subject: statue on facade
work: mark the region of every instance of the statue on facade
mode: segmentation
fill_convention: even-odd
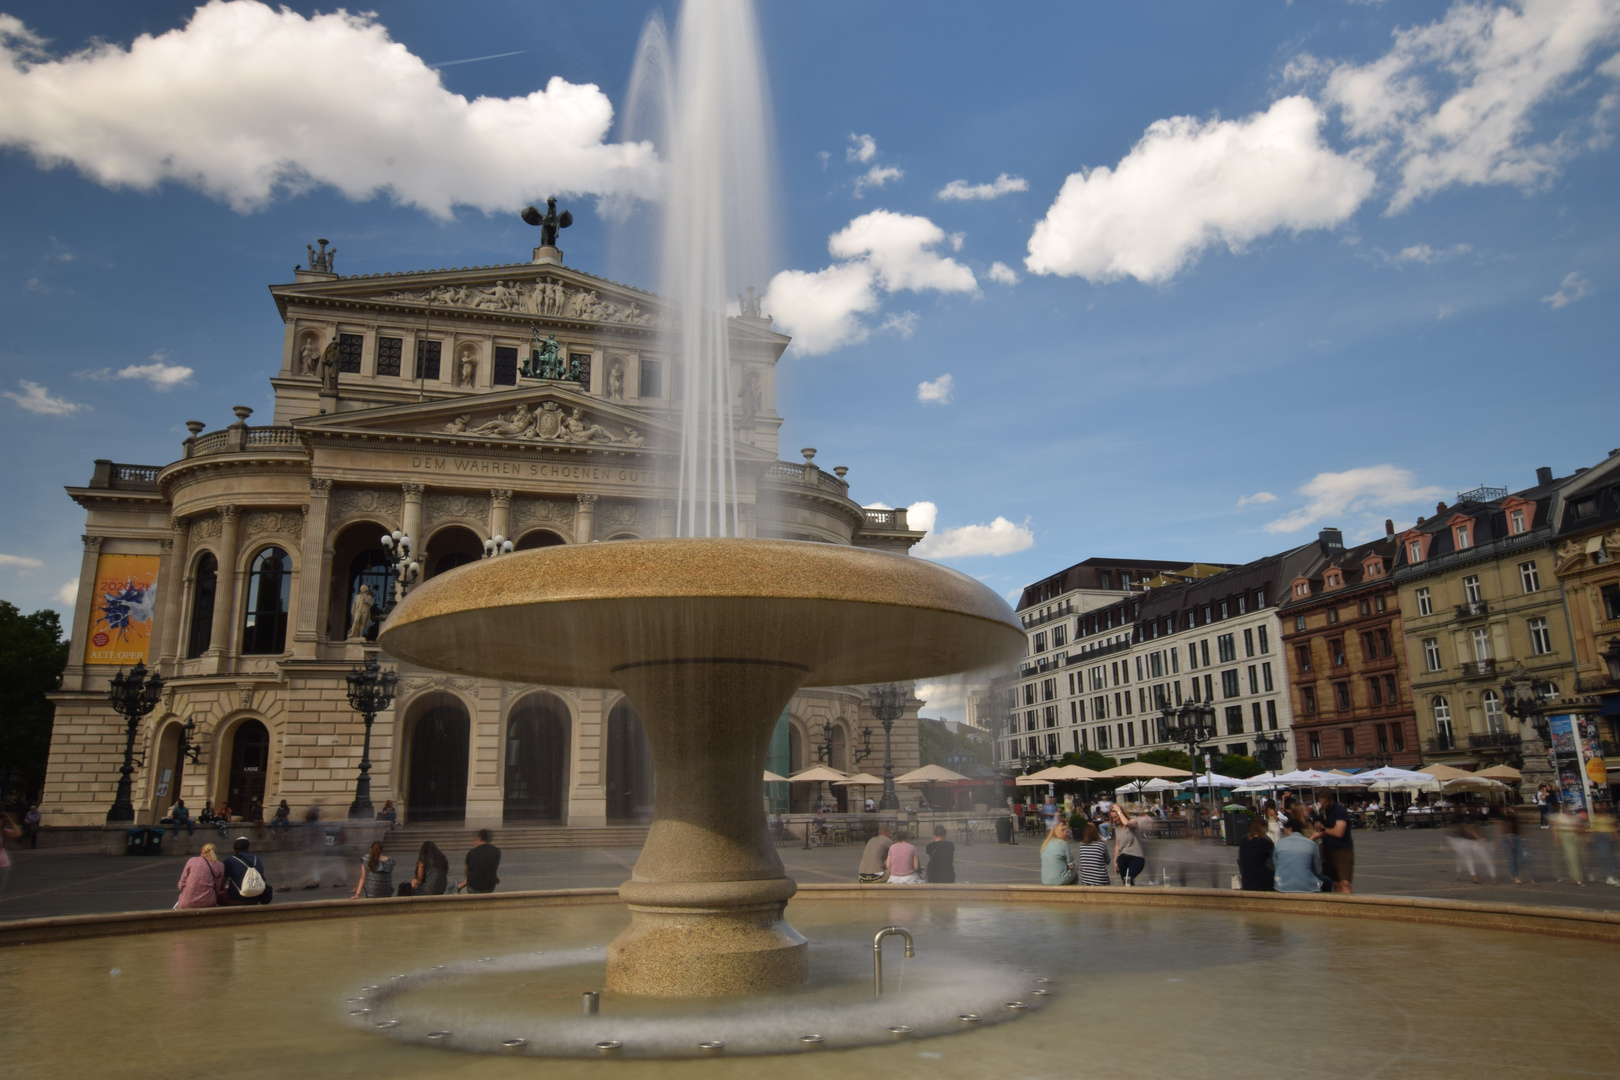
[[[320,361],[320,349],[314,337],[305,337],[298,358],[298,374],[306,376],[317,375]]]
[[[520,402],[511,413],[481,425],[471,431],[475,434],[509,437],[521,437],[527,435],[534,426],[534,416],[526,404]]]
[[[539,328],[535,326],[533,349],[520,368],[520,374],[525,378],[556,380],[566,378],[566,367],[561,355],[560,345],[553,336],[540,337]]]
[[[457,434],[466,432],[471,418],[469,414],[463,414],[458,416],[453,420],[445,425],[444,430],[445,433]]]
[[[546,201],[546,211],[543,215],[534,205],[526,207],[519,215],[528,225],[541,227],[540,246],[556,248],[559,229],[571,226],[573,219],[571,212],[564,210],[560,215],[556,209],[556,197],[549,197]]]
[[[474,387],[476,380],[478,363],[477,358],[477,350],[475,346],[467,345],[460,350],[457,372],[457,385],[468,388]]]
[[[582,443],[595,441],[618,442],[619,440],[604,428],[585,419],[581,408],[576,406],[568,417],[563,421],[564,437],[567,441]]]
[[[746,297],[742,294],[738,294],[739,310],[741,316],[753,318],[762,318],[762,296],[756,297],[756,290],[754,286],[747,286]]]
[[[624,441],[628,446],[635,447],[640,447],[645,445],[645,437],[640,434],[637,428],[629,425],[625,425],[626,437]]]
[[[361,584],[351,604],[351,622],[347,636],[350,639],[363,639],[374,620],[375,597],[369,585]]]
[[[762,393],[758,371],[750,369],[744,375],[741,387],[737,395],[741,405],[741,422],[751,423],[760,412],[762,405]]]
[[[622,361],[614,360],[609,367],[607,386],[607,396],[611,399],[624,400],[624,366]]]
[[[335,336],[333,341],[328,344],[322,353],[319,363],[319,374],[321,382],[322,393],[337,396],[338,390],[340,359],[340,348],[338,340]]]
[[[317,242],[320,246],[318,253],[313,245],[305,244],[308,252],[308,269],[317,272],[334,273],[336,247],[328,248],[328,239],[320,238]]]

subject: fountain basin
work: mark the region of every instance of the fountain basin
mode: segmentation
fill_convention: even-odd
[[[808,976],[805,941],[782,917],[795,890],[765,829],[761,780],[770,733],[799,687],[918,679],[982,668],[1017,657],[1025,646],[1022,624],[999,596],[969,576],[926,561],[854,547],[780,540],[686,538],[562,546],[517,553],[462,566],[415,589],[391,614],[379,639],[387,653],[430,669],[530,683],[621,689],[642,716],[655,769],[654,818],[645,848],[620,896],[631,905],[632,923],[609,947],[607,988],[622,993],[681,997],[770,991],[801,985]]]

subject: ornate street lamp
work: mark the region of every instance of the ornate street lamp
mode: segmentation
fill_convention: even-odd
[[[363,715],[365,732],[355,798],[349,810],[350,820],[369,819],[375,816],[370,797],[370,767],[369,750],[372,727],[376,715],[390,707],[396,693],[397,673],[392,669],[382,670],[376,659],[371,657],[363,666],[356,665],[346,677],[348,698],[352,708]]]
[[[201,747],[195,744],[196,726],[195,718],[188,718],[181,727],[179,733],[174,785],[174,791],[177,798],[181,795],[184,766],[188,760],[194,765],[200,764]]]
[[[482,558],[490,558],[498,555],[509,554],[514,550],[514,544],[510,539],[500,534],[496,534],[484,541]]]
[[[1268,772],[1276,773],[1285,758],[1287,745],[1287,733],[1280,731],[1262,732],[1255,736],[1255,755]]]
[[[1369,770],[1388,767],[1393,764],[1393,756],[1387,752],[1377,752],[1366,757],[1366,766]]]
[[[1193,805],[1195,823],[1202,810],[1197,782],[1198,753],[1202,744],[1218,735],[1214,719],[1216,711],[1212,705],[1189,702],[1174,708],[1167,704],[1160,709],[1166,740],[1185,747],[1193,773]]]
[[[1606,664],[1610,681],[1620,686],[1620,637],[1611,637],[1606,650],[1599,654]]]
[[[1542,710],[1557,697],[1556,685],[1548,681],[1531,677],[1523,665],[1519,663],[1501,686],[1505,711],[1521,723],[1529,722],[1545,744],[1548,738],[1548,722]]]
[[[126,675],[121,667],[111,681],[108,698],[114,710],[126,719],[126,742],[115,800],[105,820],[111,824],[133,822],[135,815],[132,800],[132,775],[135,769],[134,750],[135,737],[141,720],[152,712],[160,700],[164,683],[162,676],[155,671],[149,674],[143,662],[138,664]]]
[[[879,810],[899,810],[899,801],[895,790],[892,751],[892,725],[903,713],[909,694],[905,688],[893,683],[870,687],[868,698],[873,714],[882,724],[885,737],[885,755],[883,779],[883,793],[879,805]]]
[[[397,530],[382,537],[381,542],[389,568],[389,573],[395,581],[396,587],[389,596],[388,603],[382,614],[382,620],[386,618],[396,604],[421,577],[421,564],[414,558],[411,537]]]

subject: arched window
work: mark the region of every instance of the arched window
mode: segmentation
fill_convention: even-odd
[[[199,559],[195,568],[193,593],[187,653],[188,658],[199,658],[209,649],[211,641],[211,626],[214,612],[218,575],[217,560],[213,554],[205,552]]]
[[[1447,699],[1442,696],[1436,696],[1430,701],[1436,729],[1437,743],[1437,749],[1444,750],[1454,749],[1455,745],[1451,716],[1451,711]]]
[[[349,574],[348,601],[345,611],[349,613],[346,617],[352,620],[353,601],[362,585],[369,586],[373,595],[373,611],[386,611],[392,598],[393,580],[386,554],[381,547],[361,551],[351,561]],[[375,641],[381,624],[373,621],[364,635],[366,641]]]
[[[291,561],[286,551],[273,547],[262,550],[254,557],[249,576],[242,645],[242,654],[278,654],[284,651],[291,582]]]
[[[1482,694],[1482,702],[1487,731],[1493,733],[1502,733],[1505,729],[1501,697],[1493,690],[1486,689]]]

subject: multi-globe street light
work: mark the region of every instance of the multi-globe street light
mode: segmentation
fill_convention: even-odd
[[[1214,719],[1216,710],[1210,704],[1189,702],[1177,707],[1164,704],[1160,709],[1166,740],[1185,747],[1193,773],[1192,783],[1194,822],[1197,823],[1201,810],[1197,779],[1198,752],[1203,744],[1218,734]]]
[[[370,796],[370,762],[369,753],[372,727],[377,714],[389,708],[396,693],[397,673],[392,669],[382,669],[375,658],[370,658],[362,665],[356,665],[346,676],[348,698],[352,708],[363,716],[364,724],[364,738],[355,798],[350,807],[349,816],[351,820],[369,819],[375,816]]]
[[[135,815],[132,799],[132,775],[135,769],[134,742],[141,720],[152,712],[161,699],[164,678],[155,671],[149,674],[144,663],[137,663],[127,676],[121,667],[112,679],[108,693],[108,699],[114,710],[126,719],[126,743],[114,802],[105,820],[111,824],[127,822],[133,823]]]
[[[894,721],[902,715],[909,695],[908,691],[899,685],[890,683],[871,687],[868,694],[868,700],[874,716],[882,723],[885,739],[884,754],[883,793],[879,805],[879,810],[899,810],[899,802],[894,783],[894,766],[892,754],[892,728]]]

